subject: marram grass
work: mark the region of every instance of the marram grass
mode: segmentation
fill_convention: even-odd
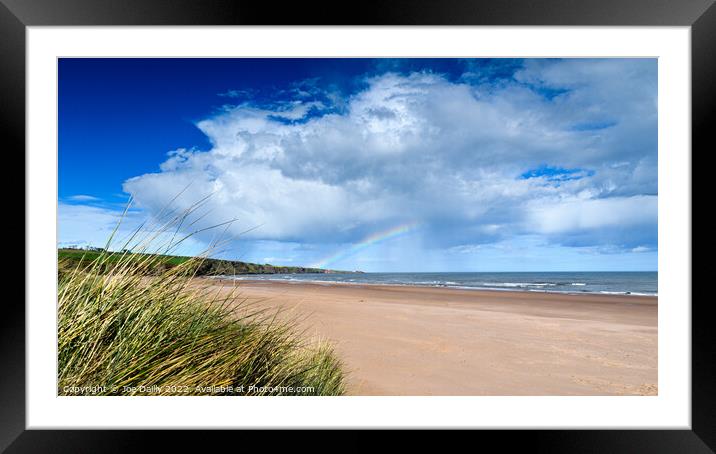
[[[292,323],[280,322],[261,311],[235,310],[235,291],[222,292],[191,278],[202,258],[193,259],[157,274],[156,255],[103,252],[95,259],[73,267],[61,262],[58,286],[58,394],[63,395],[341,395],[344,391],[344,376],[341,365],[330,345],[324,342],[307,343]]]

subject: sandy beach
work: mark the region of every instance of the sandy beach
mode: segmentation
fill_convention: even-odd
[[[356,395],[657,395],[657,297],[468,290],[405,286],[287,283],[272,281],[240,281],[240,297],[253,305],[282,310],[282,317],[298,317],[308,336],[319,336],[333,342],[348,371],[348,394]],[[231,281],[214,281],[214,285],[232,286]]]

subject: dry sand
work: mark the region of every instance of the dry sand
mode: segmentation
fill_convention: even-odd
[[[286,309],[285,316],[300,317],[308,335],[317,335],[333,341],[349,372],[347,393],[355,395],[652,395],[657,393],[657,297],[559,294],[524,292],[481,291],[425,287],[267,282],[263,281],[242,281],[239,285],[241,297],[262,307]]]

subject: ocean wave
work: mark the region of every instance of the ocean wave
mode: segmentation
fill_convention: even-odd
[[[550,281],[523,282],[519,281],[488,281],[480,279],[476,273],[477,280],[471,276],[465,280],[449,278],[453,276],[444,276],[448,279],[431,279],[431,276],[407,275],[403,276],[372,274],[358,275],[354,274],[342,276],[334,274],[320,275],[254,275],[214,276],[213,278],[241,281],[279,281],[293,284],[308,283],[323,285],[343,284],[354,285],[421,286],[473,290],[546,292],[553,293],[621,295],[657,296],[656,292],[651,293],[645,288],[637,288],[638,291],[627,291],[623,285],[613,285],[609,282],[599,283],[593,283],[577,282],[579,278]]]
[[[613,295],[624,295],[645,296],[658,296],[658,294],[656,293],[633,292],[631,292],[633,291],[601,291],[597,292],[600,294]]]
[[[522,283],[504,282],[502,283],[484,283],[481,285],[488,286],[505,287],[516,288],[539,287],[556,286],[559,284],[551,283]]]

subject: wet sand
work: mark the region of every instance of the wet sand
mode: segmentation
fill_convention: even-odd
[[[290,283],[271,281],[240,281],[240,296],[253,305],[273,309],[280,308],[284,317],[298,317],[308,336],[319,336],[333,342],[348,371],[348,393],[355,395],[653,395],[657,393],[657,297],[467,290],[411,286],[402,286]],[[229,282],[217,282],[213,285],[235,285]]]

